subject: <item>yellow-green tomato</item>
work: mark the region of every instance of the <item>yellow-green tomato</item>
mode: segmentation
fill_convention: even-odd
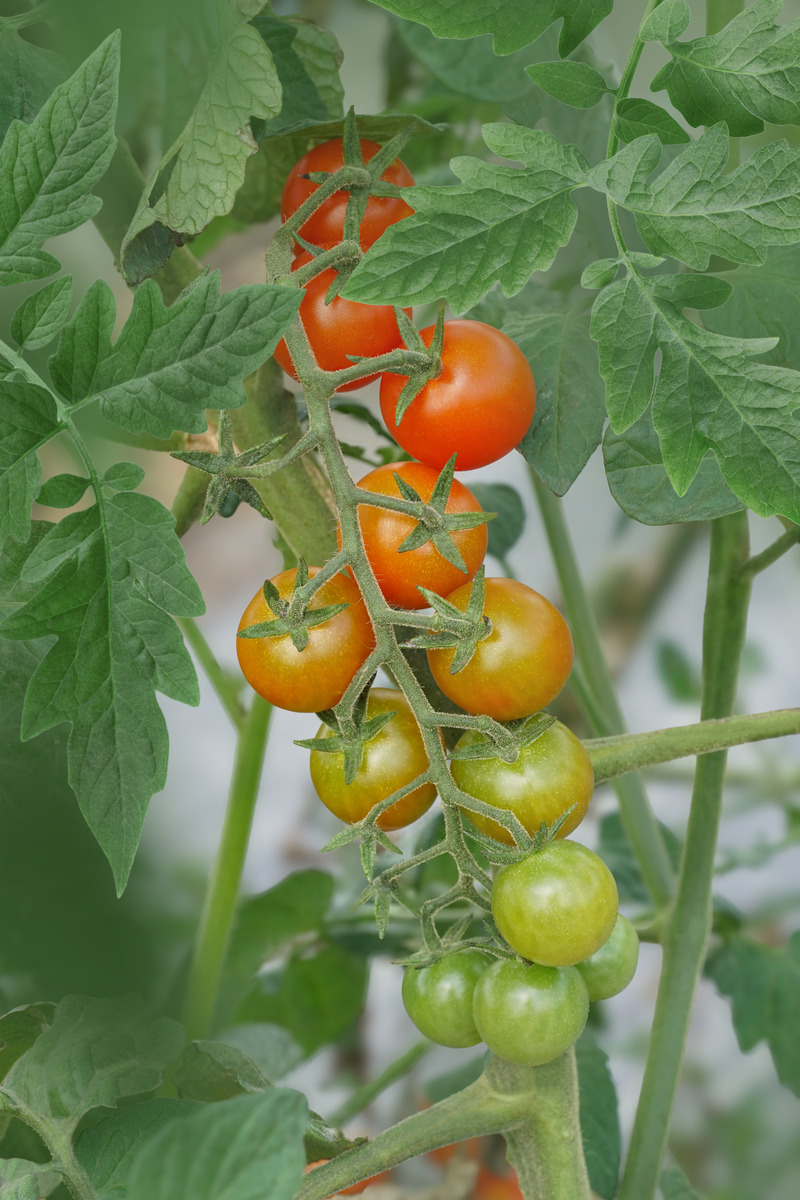
[[[345,783],[343,753],[312,750],[310,757],[311,778],[318,795],[325,806],[343,821],[353,824],[363,819],[375,805],[429,769],[429,761],[415,717],[403,693],[396,689],[372,688],[368,696],[366,714],[367,720],[391,710],[396,714],[365,745],[361,766],[350,784]],[[381,814],[377,823],[383,830],[393,830],[407,826],[429,809],[437,793],[434,785],[427,782],[400,799]],[[333,735],[330,728],[323,723],[316,736],[327,739]]]
[[[521,749],[514,763],[505,763],[497,756],[475,759],[454,759],[451,765],[452,775],[459,788],[487,804],[514,813],[532,837],[543,822],[550,825],[566,811],[573,809],[559,831],[558,837],[565,836],[576,828],[586,813],[594,788],[594,775],[590,758],[579,739],[561,722],[556,721],[549,729]],[[469,819],[486,835],[507,844],[513,844],[511,833],[490,818],[469,811]],[[490,742],[486,735],[470,729],[459,739],[458,748]]]
[[[419,1030],[431,1040],[448,1047],[459,1048],[475,1045],[481,1040],[473,1018],[472,1005],[474,989],[479,979],[493,961],[491,956],[476,948],[465,948],[446,955],[435,963],[419,968],[407,967],[403,979],[402,996],[406,1011]]]
[[[532,962],[555,967],[575,964],[593,955],[610,936],[618,915],[618,892],[613,876],[603,861],[590,850],[579,843],[566,840],[555,840],[516,863],[502,867],[495,878],[491,899],[493,915],[500,933],[514,951]]]
[[[639,940],[637,932],[629,920],[620,914],[608,939],[593,955],[576,965],[586,985],[590,1001],[604,1000],[614,996],[626,988],[634,976],[639,958]]]
[[[534,1066],[549,1062],[565,1052],[576,1041],[583,1029],[588,1015],[589,1001],[583,980],[575,967],[557,968],[535,964],[527,965],[511,959],[496,961],[481,977],[476,985],[473,1001],[473,1016],[481,1038],[496,1055],[511,1062]]]

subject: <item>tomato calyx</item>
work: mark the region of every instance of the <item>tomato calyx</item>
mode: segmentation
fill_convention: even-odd
[[[306,608],[313,595],[334,572],[327,568],[316,575],[310,588],[308,567],[304,560],[300,558],[294,588],[290,602],[282,599],[278,590],[268,578],[263,584],[263,594],[267,606],[275,615],[273,619],[246,627],[238,632],[238,638],[250,639],[289,636],[295,649],[300,652],[307,647],[309,640],[309,630],[326,622],[349,606],[345,603],[326,605],[313,609]],[[334,561],[338,570],[342,556],[338,555]]]
[[[505,728],[510,736],[501,747],[488,735],[476,735],[476,740],[470,744],[454,747],[450,754],[451,760],[474,760],[500,758],[503,762],[511,764],[516,761],[522,749],[536,740],[556,723],[556,717],[543,711],[528,717],[505,723]]]
[[[425,649],[434,648],[457,648],[450,670],[454,673],[464,667],[472,657],[478,644],[490,636],[492,629],[491,621],[483,614],[485,581],[485,571],[482,565],[476,574],[467,606],[464,610],[458,608],[447,600],[424,588],[419,589],[434,610],[434,617],[429,620],[430,628],[403,643],[405,648]]]
[[[397,713],[396,710],[385,711],[371,718],[366,718],[366,702],[369,690],[367,687],[357,703],[349,729],[345,731],[334,710],[326,710],[317,714],[322,721],[333,731],[331,736],[295,740],[294,744],[306,749],[319,751],[325,753],[342,753],[344,761],[344,778],[346,785],[352,783],[361,767],[366,746]]]
[[[427,384],[441,375],[443,368],[441,356],[444,339],[444,310],[440,308],[430,347],[427,346],[419,331],[403,310],[396,309],[398,324],[406,349],[410,351],[414,351],[423,356],[421,363],[410,368],[407,380],[398,396],[395,411],[395,421],[398,426],[409,407]],[[396,373],[405,374],[406,370],[400,368]],[[385,372],[391,374],[396,372]]]

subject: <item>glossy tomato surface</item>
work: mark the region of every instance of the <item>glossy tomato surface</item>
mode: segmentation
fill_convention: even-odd
[[[285,222],[320,185],[301,177],[307,173],[337,171],[343,164],[343,143],[340,137],[314,147],[299,159],[290,172],[283,189],[281,203],[281,218]],[[304,222],[299,232],[304,239],[318,246],[335,244],[342,240],[345,215],[349,192],[341,191],[335,193],[326,201]],[[388,226],[411,214],[413,210],[400,198],[370,196],[360,227],[360,243],[365,250],[376,241]],[[395,159],[380,178],[399,187],[413,186],[415,180],[401,160]],[[380,144],[361,138],[361,150],[365,164],[380,150]]]
[[[463,1048],[477,1044],[481,1039],[474,1022],[472,1010],[473,993],[478,979],[493,961],[492,957],[477,948],[465,948],[444,956],[436,962],[420,968],[407,967],[403,978],[402,997],[408,1015],[422,1033],[436,1043],[453,1048]]]
[[[469,529],[456,531],[453,539],[467,567],[466,574],[444,558],[430,541],[416,549],[400,552],[398,548],[417,525],[412,517],[375,506],[359,504],[358,517],[366,553],[384,596],[389,604],[412,609],[427,608],[428,602],[418,590],[420,585],[445,597],[461,585],[473,579],[485,556],[488,543],[488,531],[485,523]],[[400,462],[379,467],[362,478],[357,486],[373,493],[402,498],[395,476],[395,472],[414,488],[424,502],[429,500],[440,472],[418,462]],[[481,511],[481,507],[474,495],[459,480],[453,480],[445,512]]]
[[[639,939],[636,930],[629,920],[620,914],[608,939],[592,956],[576,964],[584,980],[590,1001],[609,999],[625,989],[633,979],[638,962],[639,952]]]
[[[557,833],[561,838],[576,828],[585,815],[593,792],[594,778],[591,760],[579,739],[561,722],[557,721],[534,741],[522,747],[515,762],[507,764],[497,757],[452,760],[451,769],[454,780],[461,789],[487,804],[514,813],[532,837],[543,823],[550,825],[569,809],[574,809]],[[480,813],[468,812],[469,819],[487,835],[506,844],[513,844],[511,833]],[[457,748],[491,744],[485,734],[469,729],[459,740]]]
[[[574,1044],[584,1027],[588,1013],[589,1003],[585,985],[575,967],[556,968],[536,964],[526,965],[514,960],[504,959],[496,962],[483,974],[476,985],[473,1002],[474,1019],[482,1038],[492,1052],[508,1061],[533,1066],[552,1061]]]
[[[453,675],[449,671],[456,652],[452,649],[428,650],[428,661],[436,682],[447,697],[471,714],[486,714],[499,721],[508,721],[531,715],[548,705],[562,689],[572,669],[573,645],[569,629],[562,615],[547,599],[523,583],[504,578],[486,578],[484,613],[491,620],[492,632],[478,646],[466,666]],[[448,596],[448,600],[462,611],[466,609],[470,596],[470,588],[464,585]]]
[[[484,323],[468,320],[445,321],[441,373],[423,387],[397,424],[395,418],[396,403],[408,377],[386,373],[381,379],[380,400],[383,418],[391,435],[410,454],[433,467],[441,467],[456,452],[456,470],[469,470],[494,462],[515,448],[527,432],[534,415],[536,394],[533,374],[524,354],[506,334]],[[422,331],[423,340],[430,346],[435,327],[431,326]]]
[[[353,824],[364,818],[375,805],[428,769],[429,761],[414,715],[403,693],[396,689],[372,688],[369,694],[366,714],[369,719],[389,711],[397,713],[366,743],[360,769],[349,785],[344,780],[344,753],[311,750],[310,765],[312,781],[319,797],[327,808],[343,821]],[[407,826],[429,809],[436,795],[435,785],[427,782],[392,804],[379,818],[378,825],[386,831]],[[316,736],[327,739],[333,734],[327,725],[322,725]]]
[[[288,634],[275,637],[251,638],[236,637],[236,650],[241,669],[250,686],[273,705],[293,711],[310,712],[326,710],[338,703],[354,675],[375,646],[374,632],[359,589],[349,576],[338,574],[320,588],[309,603],[309,610],[345,602],[348,606],[323,623],[309,629],[309,642],[302,651],[296,650]],[[259,589],[245,610],[239,625],[239,631],[274,618],[264,599],[263,590]],[[274,576],[272,581],[284,601],[291,598],[296,572],[292,569]],[[309,568],[309,576],[316,575],[318,568]]]
[[[516,863],[504,866],[497,873],[491,894],[492,912],[501,935],[515,952],[533,962],[552,967],[576,964],[594,954],[610,936],[618,915],[618,894],[614,877],[601,858],[579,843],[566,840],[555,840]]]
[[[403,344],[392,306],[373,306],[347,300],[337,296],[326,304],[327,291],[337,275],[332,268],[316,276],[305,285],[299,315],[318,365],[324,371],[339,371],[355,365],[348,356],[372,357],[387,353]],[[286,373],[297,379],[297,374],[285,341],[281,340],[275,351],[275,358]],[[347,391],[359,388],[375,379],[376,374],[341,386],[337,391]],[[311,261],[312,256],[304,251],[294,262],[293,270]]]

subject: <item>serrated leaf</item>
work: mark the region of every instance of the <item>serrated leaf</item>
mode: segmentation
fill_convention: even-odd
[[[129,1181],[128,1200],[216,1200],[263,1200],[268,1191],[270,1200],[291,1200],[300,1183],[305,1166],[304,1137],[308,1113],[304,1096],[287,1089],[275,1089],[259,1095],[243,1096],[212,1105],[203,1105],[184,1119],[168,1123],[149,1140],[136,1157]]]
[[[15,464],[4,470],[0,469],[0,546],[9,536],[19,542],[26,542],[29,533],[31,509],[37,495],[41,480],[40,462],[36,454],[29,453]],[[2,457],[2,445],[0,441],[0,457]]]
[[[158,1098],[129,1105],[83,1131],[75,1143],[76,1158],[86,1173],[93,1188],[102,1194],[104,1200],[127,1200],[127,1183],[134,1161],[147,1142],[168,1122],[187,1117],[198,1110],[195,1102],[174,1099]]]
[[[592,1191],[605,1200],[611,1200],[615,1193],[620,1161],[621,1145],[616,1089],[608,1065],[608,1057],[598,1045],[592,1032],[586,1028],[575,1045],[579,1085],[580,1117],[584,1153]]]
[[[402,222],[402,236],[390,226],[356,268],[342,292],[343,297],[368,303],[396,303],[404,306],[446,298],[457,315],[474,305],[498,281],[507,296],[515,295],[527,282],[532,271],[549,268],[559,248],[569,242],[578,214],[569,193],[584,183],[589,165],[577,147],[565,145],[547,132],[506,124],[484,125],[483,138],[494,154],[524,163],[524,170],[471,158],[455,158],[450,165],[462,183],[451,187],[416,187],[405,191],[404,197],[416,211]]]
[[[51,439],[59,430],[56,407],[50,394],[26,381],[0,381],[0,545],[9,535],[21,542],[26,542],[30,528],[30,511],[39,489],[41,473],[38,457],[33,452]]]
[[[488,523],[488,553],[502,560],[518,541],[524,529],[526,517],[524,506],[517,490],[508,484],[499,483],[491,484],[471,484],[471,490],[484,510],[496,512],[498,519]]]
[[[57,55],[22,38],[14,28],[0,30],[0,78],[3,84],[0,94],[0,143],[13,120],[17,119],[30,124],[52,92],[64,79],[67,73],[65,65]]]
[[[13,1063],[32,1046],[41,1033],[51,1025],[55,1010],[55,1005],[48,1003],[29,1005],[12,1010],[0,1018],[0,1081],[4,1078]]]
[[[197,615],[204,610],[201,594],[187,568],[171,514],[152,498],[136,493],[122,493],[101,500],[92,507],[67,516],[40,541],[24,566],[23,581],[37,586],[34,596],[3,621],[1,637],[25,641],[55,635],[56,639],[39,664],[26,693],[22,737],[30,738],[65,721],[73,725],[69,741],[69,779],[89,826],[108,857],[120,891],[128,877],[150,796],[164,785],[168,747],[166,724],[155,699],[155,690],[191,705],[199,702],[196,672],[171,615]]]
[[[725,121],[732,137],[746,136],[762,132],[765,122],[781,125],[800,124],[800,21],[778,26],[775,21],[783,6],[783,0],[755,0],[716,34],[680,43],[674,40],[685,26],[669,28],[654,27],[651,35],[663,43],[673,58],[655,77],[651,86],[653,92],[666,89],[673,104],[694,127]]]
[[[648,15],[642,24],[640,34],[642,41],[656,40],[666,42],[672,41],[682,33],[691,19],[691,13],[686,0],[667,0]]]
[[[605,258],[589,264],[582,273],[580,283],[582,287],[588,290],[599,290],[612,282],[618,273],[621,261],[617,258]]]
[[[37,497],[38,503],[49,507],[64,508],[71,507],[79,502],[90,484],[90,480],[86,477],[66,473],[52,477],[43,484]]]
[[[798,185],[800,150],[791,149],[785,139],[760,148],[744,164],[724,175],[730,140],[725,124],[715,124],[679,154],[652,183],[647,180],[660,161],[661,147],[656,134],[640,138],[591,170],[587,182],[633,213],[640,233],[653,254],[669,255],[697,269],[705,269],[713,253],[737,262],[758,263],[765,261],[768,246],[800,241],[800,189]]]
[[[241,1050],[223,1042],[202,1040],[190,1042],[184,1049],[172,1070],[172,1078],[180,1096],[184,1099],[208,1102],[217,1102],[248,1093],[261,1092],[272,1086],[271,1082]]]
[[[734,1026],[740,1046],[746,1052],[762,1041],[767,1041],[780,1080],[796,1094],[800,1094],[800,1048],[793,1032],[800,1017],[800,933],[795,933],[784,947],[765,946],[742,936],[732,937],[711,952],[706,963],[706,973],[714,982],[720,992],[732,1000]]]
[[[382,7],[399,16],[426,26],[438,37],[461,39],[490,34],[494,37],[494,54],[504,55],[528,45],[542,35],[554,21],[564,18],[559,40],[559,53],[564,57],[577,47],[612,9],[614,0],[549,0],[540,0],[534,5],[525,0],[373,0]]]
[[[97,1107],[116,1107],[118,1099],[155,1089],[161,1081],[162,1070],[178,1053],[182,1043],[182,1029],[176,1022],[164,1017],[151,1022],[144,1019],[142,1001],[137,997],[96,1000],[72,995],[59,1002],[51,1026],[42,1032],[29,1050],[13,1064],[0,1088],[12,1109],[21,1107],[37,1114],[37,1118],[64,1137],[73,1132],[84,1114]]]
[[[604,289],[595,302],[592,318],[592,336],[599,344],[601,372],[605,378],[608,412],[615,431],[624,432],[644,413],[652,393],[652,414],[668,476],[677,495],[685,495],[708,449],[713,450],[729,488],[761,517],[776,513],[800,520],[800,430],[796,415],[800,402],[800,373],[751,361],[751,357],[773,347],[773,340],[743,341],[703,330],[683,316],[683,308],[714,308],[728,295],[728,286],[708,276],[643,276],[632,274]],[[657,349],[662,353],[661,367],[654,385],[654,360]]]
[[[312,47],[322,49],[323,42],[310,42],[305,40],[306,29],[300,37],[301,26],[278,17],[271,13],[261,13],[251,23],[269,49],[281,91],[282,102],[279,111],[266,122],[262,129],[260,123],[254,123],[253,132],[257,141],[289,134],[315,122],[323,121],[331,114],[300,54]],[[324,36],[329,58],[323,53],[317,56],[315,73],[331,87],[339,80],[336,59],[337,44],[330,34],[313,25],[308,28],[314,31],[317,39]],[[336,115],[342,111],[340,102]]]
[[[557,100],[576,108],[590,108],[599,102],[609,89],[600,73],[586,63],[570,61],[556,61],[531,64],[524,70],[538,87]]]
[[[277,115],[281,107],[281,87],[270,50],[258,32],[248,24],[235,25],[219,51],[203,91],[185,128],[164,156],[148,184],[121,247],[122,270],[130,284],[138,284],[166,261],[173,243],[201,232],[215,216],[225,215],[232,209],[237,191],[244,180],[246,161],[258,149],[249,124],[251,116],[267,120]],[[165,253],[151,257],[135,246],[157,224],[170,232]]]
[[[104,172],[116,148],[115,126],[119,53],[119,33],[112,34],[66,82],[57,87],[30,125],[13,121],[0,148],[0,286],[42,278],[58,270],[58,260],[40,248],[46,239],[73,230],[91,218],[100,209],[101,201],[89,193]]]
[[[800,370],[800,246],[778,250],[771,250],[764,265],[744,267],[725,273],[724,280],[734,287],[732,295],[722,306],[704,315],[704,325],[718,333],[744,338],[779,338],[773,349],[765,351],[763,356],[766,361]]]
[[[145,470],[137,464],[126,462],[119,462],[112,465],[105,473],[102,479],[103,485],[113,488],[118,491],[131,491],[136,489],[143,481],[145,477]]]
[[[62,1183],[61,1173],[53,1169],[50,1163],[38,1164],[24,1159],[0,1159],[0,1200],[38,1200],[49,1195]]]
[[[63,276],[51,282],[25,299],[13,315],[11,326],[11,334],[20,347],[29,350],[38,349],[48,344],[58,333],[64,323],[71,299],[72,291],[72,276]]]
[[[679,522],[711,520],[740,510],[744,505],[731,491],[725,481],[715,457],[709,453],[702,459],[696,475],[683,496],[679,496],[671,485],[664,463],[658,438],[650,415],[647,411],[637,422],[623,433],[618,434],[608,427],[603,442],[603,453],[609,488],[618,505],[629,516],[643,524],[662,525]]]
[[[621,141],[628,143],[639,137],[655,133],[661,143],[665,145],[688,143],[691,139],[689,135],[672,116],[659,106],[647,99],[627,97],[617,103],[616,112],[616,132]]]

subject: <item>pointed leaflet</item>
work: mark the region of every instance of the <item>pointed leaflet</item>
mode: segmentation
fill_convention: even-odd
[[[55,338],[65,321],[72,294],[72,276],[62,276],[26,298],[15,312],[11,324],[11,334],[20,347],[30,350],[43,347]]]
[[[689,142],[690,138],[673,117],[657,105],[646,99],[629,97],[617,102],[615,132],[622,142],[629,143],[639,137],[653,133],[657,135],[662,144],[681,144]]]
[[[165,262],[173,243],[200,232],[214,217],[229,213],[244,176],[247,159],[258,150],[249,125],[251,116],[267,120],[281,111],[281,87],[271,53],[261,36],[248,24],[235,25],[220,50],[205,87],[183,131],[162,159],[153,178],[149,182],[121,246],[122,269],[131,284],[143,280],[141,257],[134,254],[132,270],[129,260],[130,247],[156,223],[180,237],[164,239]],[[160,264],[153,260],[146,265],[146,274],[152,274]]]
[[[38,458],[32,452],[45,443],[59,431],[56,408],[52,398],[45,390],[25,381],[7,381],[0,381],[0,544],[10,535],[21,541],[26,541],[30,525],[31,507],[38,491],[41,475]]]
[[[537,63],[526,67],[526,74],[547,94],[564,103],[577,108],[589,108],[597,104],[609,90],[601,74],[586,63],[567,61]]]
[[[670,52],[672,59],[655,77],[651,86],[653,92],[666,89],[673,104],[694,127],[725,121],[732,136],[745,136],[761,132],[765,121],[775,124],[800,124],[800,20],[784,26],[775,24],[784,0],[756,0],[716,34],[683,42],[675,40],[689,22],[674,22],[672,28],[655,25],[648,32]]]
[[[202,598],[184,560],[171,515],[154,499],[126,491],[66,517],[41,540],[23,568],[23,582],[39,585],[35,595],[0,624],[0,637],[26,641],[53,635],[57,638],[36,669],[26,696],[22,732],[25,739],[66,721],[73,725],[69,741],[69,780],[89,825],[112,865],[119,890],[124,886],[134,856],[149,799],[165,782],[168,748],[167,730],[154,691],[193,705],[199,701],[195,673],[178,628],[168,614],[197,615],[203,611]]]
[[[704,324],[715,332],[745,338],[779,338],[777,345],[763,356],[767,361],[800,370],[800,245],[790,248],[770,251],[764,265],[742,267],[724,274],[723,278],[733,286],[733,293],[727,302],[704,317]]]
[[[65,66],[58,56],[23,39],[14,28],[0,31],[0,78],[2,85],[0,92],[0,143],[13,120],[18,119],[30,124],[51,93],[66,75]]]
[[[694,325],[683,314],[683,308],[715,308],[729,293],[729,285],[708,276],[640,276],[637,272],[601,291],[592,313],[592,337],[598,342],[601,372],[605,380],[609,418],[616,432],[624,432],[643,414],[652,396],[653,419],[670,482],[680,496],[687,491],[707,450],[713,449],[729,487],[760,516],[778,513],[800,521],[800,372],[752,362],[751,357],[773,348],[774,339],[744,341],[719,335]],[[656,350],[662,351],[662,365],[654,386]]]
[[[547,132],[506,124],[491,124],[483,127],[484,142],[495,154],[524,163],[523,169],[489,163],[473,158],[455,158],[450,165],[463,182],[453,187],[417,187],[407,190],[404,197],[415,209],[415,214],[385,232],[356,269],[342,292],[344,297],[369,303],[414,304],[446,298],[455,312],[460,314],[476,303],[498,281],[508,296],[518,293],[534,271],[549,268],[559,248],[570,240],[578,214],[569,193],[584,184],[589,165],[577,147],[565,145]]]
[[[373,0],[382,7],[401,17],[426,25],[435,35],[445,38],[463,39],[490,33],[494,36],[494,52],[499,55],[507,54],[533,42],[555,21],[564,18],[559,40],[559,52],[563,58],[579,45],[612,9],[614,0],[536,0],[535,4],[527,0]]]
[[[117,143],[114,132],[119,64],[119,34],[112,34],[65,83],[58,87],[30,125],[13,121],[0,148],[0,286],[46,277],[58,270],[58,260],[40,248],[44,240],[76,228],[92,217],[102,205],[99,199],[88,194],[107,168]]]
[[[800,241],[800,150],[792,150],[784,139],[759,149],[739,168],[725,175],[730,139],[724,124],[716,124],[681,152],[652,183],[646,181],[661,157],[660,143],[655,135],[637,139],[607,162],[599,163],[590,173],[588,183],[634,214],[640,234],[654,254],[669,255],[697,269],[705,269],[712,253],[738,262],[759,263],[765,260],[767,247]]]

